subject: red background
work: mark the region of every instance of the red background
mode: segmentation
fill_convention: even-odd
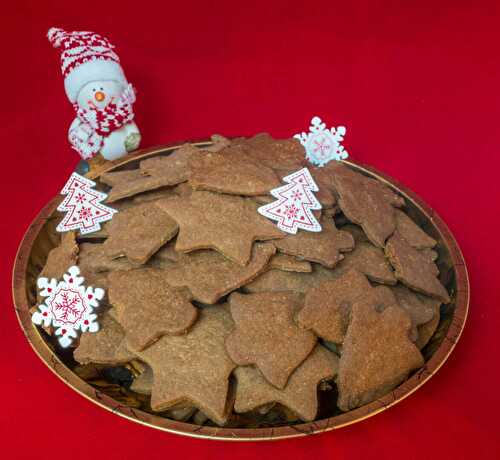
[[[250,2],[112,2],[11,2],[2,5],[0,24],[1,71],[0,100],[2,159],[1,200],[2,257],[0,279],[2,343],[0,348],[1,376],[0,434],[2,458],[196,458],[201,459],[260,458],[498,458],[499,362],[497,353],[500,323],[499,250],[498,123],[500,119],[499,76],[500,15],[498,2],[382,2],[302,2],[280,1]],[[307,128],[312,115],[318,114],[331,124],[348,126],[346,146],[354,159],[374,165],[419,193],[449,224],[465,254],[471,278],[472,300],[464,334],[451,358],[433,379],[408,399],[378,416],[353,426],[318,436],[271,443],[230,444],[183,438],[140,426],[100,409],[66,387],[34,354],[19,329],[13,310],[9,282],[16,249],[24,231],[41,207],[58,192],[79,159],[66,142],[66,131],[74,113],[64,94],[58,52],[51,48],[44,34],[53,25],[73,30],[93,30],[107,35],[116,46],[129,79],[139,90],[135,116],[143,135],[143,147],[220,132],[226,135],[247,135],[266,130],[277,136],[288,136]]]

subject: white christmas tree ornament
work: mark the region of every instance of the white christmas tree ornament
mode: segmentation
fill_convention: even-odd
[[[93,310],[99,306],[99,302],[104,296],[104,289],[84,286],[84,278],[80,276],[80,269],[76,266],[71,266],[63,276],[63,281],[42,277],[38,279],[38,286],[40,295],[45,298],[44,303],[38,306],[38,310],[33,313],[32,322],[37,325],[50,326],[55,327],[55,333],[61,346],[65,348],[69,346],[78,335],[77,331],[86,332],[97,332],[100,328],[96,320],[97,316]]]
[[[299,228],[307,231],[316,232],[321,232],[321,226],[311,211],[321,209],[321,205],[313,193],[319,190],[308,169],[304,168],[283,178],[287,185],[271,190],[270,194],[278,200],[258,208],[258,212],[262,215],[270,219],[277,221],[278,228],[288,233],[295,234]]]
[[[97,231],[101,228],[100,223],[112,219],[113,215],[118,211],[100,203],[107,198],[106,194],[93,189],[96,183],[76,173],[73,173],[63,188],[60,194],[67,195],[56,210],[67,213],[58,225],[56,229],[59,233],[78,229],[81,234],[85,234]]]
[[[327,129],[325,125],[318,116],[312,118],[309,133],[302,132],[301,134],[297,134],[293,137],[298,139],[304,147],[306,151],[306,158],[314,165],[321,167],[333,160],[342,160],[348,158],[348,153],[341,144],[347,129],[343,126]]]

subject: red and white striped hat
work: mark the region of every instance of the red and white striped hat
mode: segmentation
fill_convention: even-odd
[[[66,94],[71,102],[76,102],[79,91],[86,84],[91,81],[116,80],[126,85],[128,84],[122,68],[120,64],[118,55],[113,51],[114,47],[106,38],[93,32],[82,31],[68,32],[54,27],[49,29],[47,36],[51,44],[56,48],[62,47],[61,58],[61,64]]]

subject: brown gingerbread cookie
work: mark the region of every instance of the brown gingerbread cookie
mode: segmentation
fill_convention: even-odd
[[[106,172],[101,175],[99,179],[102,184],[108,185],[112,187],[122,184],[129,183],[141,178],[141,172],[138,168],[133,170],[129,170],[117,171]]]
[[[311,352],[316,343],[316,337],[311,332],[300,329],[294,322],[294,316],[302,305],[301,296],[293,292],[273,293],[264,293],[245,295],[234,293],[228,298],[232,317],[235,323],[235,328],[226,341],[226,348],[231,358],[236,363],[240,365],[255,364],[270,383],[279,388],[284,388],[291,374],[305,359]]]
[[[126,257],[120,257],[115,259],[111,259],[103,248],[104,244],[82,243],[79,247],[78,265],[82,273],[89,273],[90,272],[95,274],[103,272],[121,270],[125,271],[136,268],[136,265],[132,264]]]
[[[411,246],[396,232],[387,242],[385,249],[385,253],[395,270],[395,275],[398,280],[412,289],[431,296],[445,303],[450,301],[448,293],[437,277],[439,272],[437,267],[433,261],[427,256]]]
[[[178,225],[171,217],[156,206],[154,202],[138,205],[116,214],[106,227],[110,237],[102,244],[102,252],[111,260],[125,255],[129,261],[137,265],[143,264],[164,244],[176,235],[178,230]]]
[[[242,266],[226,258],[215,250],[201,250],[181,255],[176,263],[164,268],[165,279],[171,286],[185,286],[190,290],[195,300],[207,304],[214,304],[223,296],[252,280],[267,268],[267,263],[276,250],[270,243],[258,243],[253,245],[252,256],[247,266]]]
[[[311,330],[317,335],[328,341],[339,343],[343,342],[349,319],[350,311],[353,303],[360,299],[370,296],[373,289],[365,276],[356,270],[350,270],[337,279],[325,281],[307,291],[304,306],[297,316],[297,322],[303,328]]]
[[[75,232],[66,232],[61,235],[61,240],[59,245],[51,250],[48,255],[47,260],[39,276],[42,277],[61,279],[69,267],[77,264],[79,248],[76,242],[75,236]]]
[[[190,162],[190,177],[189,182],[193,189],[198,190],[207,190],[222,193],[251,196],[266,194],[272,189],[279,186],[280,182],[276,174],[272,169],[262,165],[258,165],[238,152],[233,152],[229,148],[219,153],[209,153],[193,157]]]
[[[154,381],[154,377],[152,368],[148,365],[145,365],[144,371],[136,377],[134,379],[130,387],[131,390],[137,393],[147,395],[151,395],[153,385]]]
[[[313,421],[316,417],[318,409],[317,387],[320,382],[327,379],[331,379],[336,375],[338,366],[338,357],[320,345],[317,345],[308,357],[292,374],[285,388],[279,389],[268,383],[259,370],[252,366],[238,367],[234,372],[237,381],[236,396],[234,409],[238,413],[242,413],[257,409],[261,407],[275,403],[279,403],[288,408],[304,421]]]
[[[228,258],[241,265],[245,265],[250,261],[252,245],[255,240],[266,240],[280,238],[286,235],[269,220],[258,214],[256,204],[250,200],[236,196],[218,194],[204,191],[199,191],[186,198],[159,200],[155,202],[159,208],[165,211],[178,223],[180,228],[175,249],[180,252],[188,252],[199,249],[215,249]]]
[[[128,349],[135,351],[141,351],[165,334],[172,335],[184,334],[196,320],[197,310],[190,302],[191,296],[187,290],[172,287],[167,284],[165,276],[161,269],[146,268],[127,272],[117,271],[109,274],[109,289],[108,294],[110,302],[116,309],[117,318],[125,332]]]
[[[395,214],[396,216],[396,225],[398,233],[405,239],[408,244],[416,249],[426,249],[433,248],[438,242],[428,235],[406,214],[402,211],[396,210]]]
[[[289,235],[282,239],[273,242],[279,251],[291,255],[300,257],[307,260],[321,264],[329,268],[332,268],[343,259],[342,253],[350,251],[354,248],[354,240],[351,234],[337,229],[333,219],[320,219],[322,230],[319,232],[298,231],[296,235]]]
[[[260,275],[254,280],[243,287],[243,291],[251,293],[268,292],[274,292],[295,291],[301,293],[305,293],[311,288],[326,280],[338,277],[335,271],[326,268],[318,264],[313,264],[312,268],[312,272],[307,273],[284,271],[280,269],[272,269],[267,271]]]
[[[410,317],[406,311],[396,306],[389,306],[380,312],[368,303],[362,302],[353,304],[351,312],[351,320],[343,344],[337,379],[337,385],[339,393],[337,404],[341,410],[347,411],[371,402],[389,392],[407,378],[408,374],[413,370],[422,366],[424,362],[419,350],[410,340],[408,336],[411,325]]]
[[[418,337],[415,343],[419,349],[423,349],[427,344],[430,340],[436,331],[438,327],[440,320],[440,310],[441,302],[437,300],[421,295],[418,295],[421,302],[425,304],[433,310],[433,318],[428,322],[424,324],[419,325],[417,329]]]
[[[418,338],[418,333],[417,328],[422,325],[431,321],[434,316],[434,309],[424,300],[422,296],[412,291],[401,284],[393,287],[392,290],[400,307],[404,309],[408,312],[412,323],[412,327],[410,333],[410,337],[414,343]]]
[[[193,156],[200,155],[200,150],[196,147],[190,144],[185,144],[173,152],[168,155],[157,156],[140,161],[140,169],[143,175],[154,177],[156,176],[160,177],[162,176],[166,178],[166,183],[163,185],[175,185],[187,181],[189,177],[189,162]]]
[[[357,270],[367,276],[371,281],[391,285],[395,285],[397,281],[394,274],[392,267],[385,256],[384,251],[368,242],[358,242],[352,251],[344,254],[344,259],[336,266],[336,271],[339,275],[353,269]]]
[[[396,228],[396,222],[395,207],[400,207],[404,205],[404,200],[385,185],[379,181],[365,176],[352,170],[345,165],[336,164],[332,180],[339,197],[339,206],[350,221],[361,226],[372,243],[379,247],[383,248],[388,237],[392,235]]]
[[[274,169],[290,171],[300,169],[305,163],[305,150],[298,140],[292,139],[276,140],[266,133],[262,133],[247,139],[243,138],[235,139],[230,143],[232,147],[242,148],[245,154],[257,163],[268,167]]]
[[[271,259],[268,266],[272,269],[276,269],[284,271],[309,273],[312,272],[312,266],[310,262],[296,258],[296,257],[285,254],[278,253],[274,255]]]
[[[180,336],[165,336],[144,351],[139,353],[140,358],[150,365],[153,370],[154,378],[151,400],[151,406],[154,411],[160,412],[182,404],[186,404],[197,407],[210,417],[215,423],[222,425],[226,423],[231,409],[228,399],[229,377],[235,366],[226,352],[224,342],[232,327],[232,323],[230,315],[226,309],[220,306],[204,308],[200,313],[199,319],[187,334]]]
[[[108,313],[104,313],[99,319],[99,331],[95,333],[86,332],[81,335],[78,347],[73,351],[73,356],[76,361],[82,364],[95,363],[99,364],[116,365],[127,363],[136,357],[128,350],[125,343],[125,336],[122,328]]]

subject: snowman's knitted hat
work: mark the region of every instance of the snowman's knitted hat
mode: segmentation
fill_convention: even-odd
[[[58,28],[50,28],[47,35],[50,42],[55,48],[62,47],[61,58],[61,64],[66,94],[71,102],[76,102],[79,91],[86,84],[92,81],[105,80],[116,80],[126,85],[127,81],[117,55],[113,50],[114,46],[104,37],[96,33],[83,31],[67,32]]]

